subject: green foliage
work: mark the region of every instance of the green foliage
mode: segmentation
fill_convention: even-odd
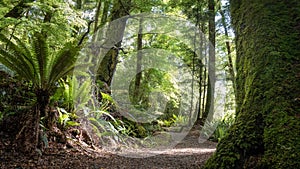
[[[103,101],[103,103],[108,103],[106,104],[111,103],[113,104],[114,102],[113,98],[109,95],[105,93],[101,93]]]
[[[14,75],[14,72],[13,72],[4,65],[0,63],[0,72],[4,72],[9,75],[12,76]]]
[[[133,92],[135,87],[134,83],[136,79],[132,79],[130,86],[130,98],[132,103],[141,103],[140,105],[142,109],[146,109],[151,106],[149,102],[149,97],[152,92],[158,92],[171,93],[174,88],[172,83],[169,78],[169,76],[166,72],[156,69],[151,68],[147,70],[143,71],[143,76],[140,87],[139,91],[139,96],[132,95],[136,92]]]
[[[87,22],[81,18],[82,16],[81,11],[76,10],[71,7],[69,3],[63,1],[57,0],[50,0],[46,2],[39,1],[27,0],[27,2],[30,1],[30,3],[26,3],[20,10],[24,10],[24,11],[19,18],[4,17],[0,14],[1,18],[0,27],[5,34],[13,34],[19,37],[22,37],[23,42],[29,42],[28,37],[29,34],[33,35],[33,32],[46,32],[50,43],[51,49],[55,50],[59,50],[63,47],[63,43],[75,41],[81,30],[86,28]],[[15,4],[11,2],[7,2],[4,12],[10,10]],[[45,19],[47,15],[50,20],[46,21]]]
[[[134,104],[135,108],[141,111],[136,112],[140,114],[146,112],[149,108],[153,108],[161,113],[159,119],[166,119],[171,118],[173,114],[179,114],[179,97],[178,90],[170,75],[166,72],[156,69],[151,68],[142,72],[143,76],[140,86],[139,90],[138,95],[133,95],[136,94],[134,91],[135,84],[134,86],[135,78],[131,82],[129,91],[130,93],[130,100],[132,104]],[[166,104],[165,109],[161,110],[160,100],[155,99],[161,99],[166,100]],[[161,98],[158,97],[154,94],[159,94]],[[135,113],[133,110],[131,113]]]
[[[73,120],[78,119],[76,118],[78,117],[71,113],[68,113],[65,109],[57,107],[58,108],[56,108],[59,114],[58,119],[58,125],[60,126],[59,128],[63,129],[67,129],[69,127],[78,126],[81,124]]]
[[[158,118],[161,120],[172,120],[173,118],[177,119],[177,116],[180,117],[179,112],[180,114],[180,101],[176,98],[172,98],[171,96],[171,98],[166,104],[165,111],[164,109],[163,115],[162,115]]]
[[[136,9],[133,11],[138,13],[143,12],[163,12],[164,8],[165,8],[166,4],[164,4],[164,1],[158,0],[142,0],[144,1],[137,0],[133,0],[133,4],[132,5],[138,9]]]
[[[152,135],[154,133],[158,131],[161,131],[162,129],[161,125],[157,123],[139,123],[129,120],[125,118],[121,118],[123,119],[116,119],[113,124],[119,133],[125,136],[128,136],[136,138],[145,138]]]
[[[50,101],[51,105],[56,104],[60,107],[64,108],[67,111],[72,112],[74,108],[73,86],[71,80],[72,82],[72,78],[70,78],[69,76],[65,79],[61,79],[59,80],[57,85],[57,89],[53,96],[51,96]]]
[[[185,116],[173,114],[171,118],[163,119],[158,119],[157,121],[160,126],[165,127],[170,127],[175,125],[176,124],[178,126],[182,125],[187,124],[187,120]]]
[[[52,130],[57,118],[53,110],[49,105],[50,96],[55,92],[57,86],[57,82],[60,78],[64,77],[73,71],[80,47],[79,46],[77,40],[80,30],[76,31],[73,26],[78,26],[78,28],[85,28],[85,21],[77,22],[79,17],[68,5],[65,1],[55,0],[51,0],[46,2],[29,0],[19,1],[5,1],[0,1],[2,10],[0,13],[1,18],[0,23],[0,62],[18,78],[19,82],[25,82],[29,84],[30,94],[35,93],[28,98],[22,98],[27,101],[32,100],[36,103],[30,105],[31,110],[26,111],[26,116],[20,124],[24,125],[20,130],[17,137],[17,142],[24,143],[24,145],[16,144],[21,150],[28,152],[37,148],[40,140],[36,139],[40,137],[43,141],[44,136],[39,129],[40,125],[44,125],[44,129]],[[3,103],[8,107],[14,107],[14,102],[14,101],[7,103]],[[63,125],[68,123],[64,120],[60,119]],[[63,112],[61,114],[62,119],[66,119]],[[16,113],[13,111],[8,109],[8,113]],[[15,107],[24,109],[19,104]],[[19,98],[23,95],[19,95]],[[20,92],[15,93],[20,94]],[[46,146],[47,144],[44,140]]]
[[[213,121],[209,122],[207,121],[204,125],[202,129],[203,132],[205,137],[210,139],[210,140],[219,142],[222,138],[224,138],[228,131],[230,127],[234,124],[235,118],[234,113],[228,113],[221,119],[214,119]],[[212,135],[210,134],[213,133]]]
[[[93,101],[90,93],[92,84],[89,78],[85,79],[83,83],[80,83],[80,80],[75,76],[68,76],[59,80],[59,83],[57,83],[57,89],[55,93],[51,98],[51,104],[57,106],[56,108],[59,113],[58,124],[64,129],[70,127],[80,125],[76,121],[79,117],[90,116],[96,119],[100,119],[103,114],[107,114],[104,112],[107,110],[106,103],[102,104],[99,108],[94,104],[89,112],[86,112],[85,109],[87,109],[88,103],[93,103]]]
[[[97,93],[98,91],[97,95],[101,94],[101,100],[100,100],[103,106],[104,105],[108,107],[107,111],[108,110],[113,111],[114,107],[116,106],[115,102],[111,96],[108,94],[104,92],[109,92],[109,90],[106,84],[99,80],[97,80],[96,83]]]
[[[112,135],[118,136],[120,133],[122,127],[120,126],[122,125],[118,125],[116,126],[112,124],[118,124],[118,120],[116,119],[107,112],[102,110],[98,110],[90,112],[89,117],[90,118],[88,118],[93,128],[93,130],[100,138],[104,136],[114,136]],[[105,119],[104,117],[108,117],[110,119]]]
[[[200,21],[207,21],[208,17],[208,13],[209,13],[206,7],[207,7],[207,1],[202,1],[184,0],[172,0],[174,1],[169,1],[169,6],[172,7],[168,10],[172,11],[176,11],[176,7],[178,9],[185,14],[186,17],[193,22],[196,23],[197,18],[200,19],[202,20]]]
[[[127,136],[136,137],[137,137],[139,133],[138,134],[138,130],[135,124],[136,123],[129,120],[125,119],[120,120],[122,119],[116,119],[118,120],[114,121],[113,125],[116,127],[117,131],[123,135]]]
[[[50,100],[50,96],[54,93],[57,87],[57,81],[61,78],[66,76],[72,72],[75,66],[75,63],[80,47],[71,43],[65,43],[64,48],[59,51],[49,51],[49,48],[46,37],[39,33],[35,33],[31,39],[31,44],[30,46],[22,41],[14,35],[11,35],[11,39],[0,33],[0,40],[7,46],[0,46],[0,62],[14,72],[21,79],[28,81],[33,85],[31,89],[34,93],[36,97],[36,105],[40,111],[38,112],[43,118],[43,123],[47,129],[51,130],[55,122],[55,117],[54,113],[50,112],[49,114],[47,113]],[[40,123],[40,119],[36,119],[36,123]]]
[[[63,1],[51,0],[44,3],[41,1],[35,1],[29,4],[28,13],[19,19],[11,18],[3,18],[0,23],[0,27],[4,29],[0,37],[2,42],[1,46],[0,61],[16,74],[30,81],[30,89],[33,88],[36,95],[42,96],[45,94],[50,97],[51,105],[58,103],[57,108],[59,113],[58,124],[64,128],[79,124],[72,120],[76,119],[76,112],[82,113],[87,103],[91,102],[89,86],[91,86],[91,81],[86,81],[80,84],[76,78],[64,77],[73,71],[74,61],[79,50],[74,43],[77,35],[85,29],[86,21],[80,18],[82,11],[72,9],[72,5]],[[168,100],[166,108],[159,120],[159,125],[147,123],[143,124],[139,124],[126,119],[117,118],[112,115],[115,112],[110,112],[115,105],[113,99],[107,94],[101,92],[102,98],[100,107],[94,104],[94,109],[87,112],[83,112],[84,116],[88,116],[97,134],[102,136],[111,133],[119,133],[136,137],[145,137],[152,134],[153,131],[161,130],[161,126],[168,127],[174,124],[183,124],[188,120],[179,114],[180,100],[179,93],[169,74],[159,70],[151,69],[143,72],[144,76],[141,87],[141,91],[139,96],[131,96],[131,100],[138,99],[134,101],[137,109],[145,110],[151,106],[149,99],[151,93],[164,93],[164,97]],[[193,54],[187,45],[180,43],[177,39],[160,35],[146,35],[145,39],[149,45],[145,47],[150,47],[168,49],[175,53],[178,57],[182,57],[185,63],[191,67]],[[146,0],[148,1],[132,1],[133,12],[147,11],[162,12],[166,6],[160,1]],[[201,2],[196,5],[192,1],[171,1],[174,6],[178,2],[184,7],[183,12],[187,14],[189,18],[196,18],[196,13],[205,2]],[[4,15],[14,4],[5,0],[1,4],[0,16]],[[92,11],[97,1],[83,1],[83,7],[86,13]],[[46,14],[51,14],[51,22],[44,22]],[[82,9],[80,4],[76,4],[77,8]],[[205,18],[205,13],[200,17]],[[4,114],[0,109],[0,115]],[[221,131],[218,135],[223,135]],[[227,123],[223,125],[226,128]]]
[[[0,62],[13,71],[19,75],[27,80],[32,81],[34,90],[51,90],[55,85],[55,84],[60,78],[65,76],[72,71],[75,65],[74,64],[79,48],[69,43],[65,44],[63,49],[58,52],[54,53],[49,53],[48,49],[48,45],[45,38],[40,33],[35,33],[32,42],[31,46],[29,46],[23,42],[17,37],[12,35],[12,40],[8,38],[4,35],[0,33],[0,40],[6,44],[6,48],[0,47]]]

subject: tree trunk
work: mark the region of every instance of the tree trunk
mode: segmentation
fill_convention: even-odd
[[[44,125],[47,129],[51,131],[53,128],[56,122],[55,114],[53,112],[47,111],[48,106],[50,101],[50,94],[48,90],[39,89],[36,93],[37,98],[37,102],[39,110],[41,117],[44,117]],[[39,121],[41,120],[39,119],[35,119]]]
[[[77,0],[76,3],[76,8],[78,9],[82,9],[82,0]]]
[[[95,17],[95,21],[94,28],[93,32],[96,33],[98,25],[99,19],[101,9],[101,5],[102,3],[100,0],[97,5]]]
[[[107,22],[107,18],[109,13],[110,2],[111,1],[107,0],[104,2],[103,13],[102,11],[101,21],[99,26],[101,27],[102,26]]]
[[[228,60],[228,65],[230,78],[232,82],[235,98],[236,98],[236,80],[233,64],[231,52],[230,42],[228,40],[226,41],[226,45]],[[228,29],[227,26],[228,28],[226,21],[225,15],[223,10],[222,10],[220,6],[219,12],[222,18],[221,17],[221,22],[224,29],[225,37],[228,39],[229,39]]]
[[[202,87],[203,85],[202,94],[202,103],[201,108],[202,112],[201,117],[201,123],[199,124],[204,124],[205,121],[203,117],[204,116],[205,106],[206,99],[207,95],[207,70],[206,66],[203,65],[203,69],[202,76],[203,76],[202,81]],[[204,34],[205,30],[205,23],[202,23],[201,26],[201,30]],[[208,57],[204,57],[205,61],[204,60],[204,64],[207,64],[208,63],[207,58]],[[206,50],[203,49],[203,50],[205,53],[204,52],[204,56],[206,56]],[[204,36],[203,38],[201,35],[201,41],[203,41]],[[203,46],[202,44],[201,46]]]
[[[208,80],[207,75],[208,74],[207,71],[208,73],[206,66],[204,66],[203,75],[203,90],[202,105],[201,110],[202,108],[201,124],[204,124],[206,117],[205,113],[205,109],[206,101],[208,96],[207,81],[208,81],[207,78]],[[205,59],[205,63],[208,63],[206,57]]]
[[[199,87],[198,92],[199,96],[198,103],[198,114],[197,119],[194,125],[200,125],[202,121],[203,111],[201,108],[202,102],[202,91],[203,75],[202,77],[203,71],[203,66],[204,66],[201,59],[203,58],[203,55],[201,51],[199,60],[196,61],[196,64],[198,68],[198,75],[199,79],[198,84]],[[196,21],[195,27],[199,28],[200,30],[203,26],[203,22],[204,21],[200,22],[201,16],[202,18],[200,11],[201,13],[201,5],[200,0],[197,0],[196,3],[197,8]],[[204,43],[203,42],[203,36],[204,35],[200,34],[200,49],[202,52]],[[196,48],[196,35],[193,44],[195,50]],[[194,51],[193,65],[196,57],[196,53]],[[194,66],[193,67],[193,71],[195,71]],[[199,45],[198,43],[197,45]]]
[[[113,42],[115,44],[111,44],[112,42],[108,42],[108,45],[114,45],[105,55],[101,62],[98,70],[97,71],[97,80],[100,80],[105,83],[109,86],[111,85],[112,80],[117,64],[118,60],[118,56],[121,45],[123,35],[125,28],[126,20],[128,19],[124,18],[123,19],[119,21],[120,25],[115,25],[119,27],[115,28],[111,28],[113,29],[108,31],[113,31],[108,37],[113,36],[110,40],[114,41],[118,40],[117,42]],[[127,0],[120,2],[122,1],[115,0],[114,3],[113,8],[111,12],[111,19],[110,19],[112,22],[125,16],[129,15],[129,12],[131,8],[131,0]]]
[[[215,4],[214,0],[208,0],[209,18],[209,40],[211,44],[209,47],[209,57],[208,70],[207,93],[205,109],[202,117],[203,119],[201,120],[205,121],[210,113],[211,112],[214,112],[214,102],[215,96],[214,96],[216,76],[215,73],[215,30],[216,32],[215,25]],[[212,113],[210,114],[213,115]]]
[[[39,142],[39,135],[40,127],[39,129],[40,117],[40,112],[38,106],[35,107],[35,108],[27,112],[22,114],[22,121],[20,122],[22,127],[16,136],[14,143],[16,148],[18,152],[20,152],[28,154],[33,154],[35,153],[37,148],[38,148]]]
[[[232,19],[236,34],[237,54],[237,117],[236,122],[231,128],[226,136],[219,142],[216,153],[208,160],[205,169],[215,169],[254,168],[279,169],[283,168],[290,169],[297,169],[300,165],[300,99],[299,95],[300,91],[300,19],[300,0],[283,1],[275,0],[257,0],[249,1],[231,0],[231,11]]]
[[[136,72],[135,82],[134,91],[134,95],[133,97],[135,98],[134,103],[137,104],[140,100],[141,85],[142,77],[142,48],[143,46],[142,42],[143,38],[142,21],[143,23],[142,19],[140,19],[139,24],[139,30],[137,40],[137,55]]]

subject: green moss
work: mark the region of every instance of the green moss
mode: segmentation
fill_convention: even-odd
[[[230,133],[219,144],[216,152],[208,161],[205,168],[209,169],[238,168],[296,168],[300,165],[300,161],[298,158],[300,154],[300,123],[299,119],[300,107],[300,98],[298,102],[300,90],[300,82],[299,78],[300,66],[300,30],[296,25],[300,26],[300,3],[298,0],[284,1],[265,0],[265,1],[256,0],[252,1],[238,1],[232,0],[231,10],[233,23],[237,34],[237,91],[237,110],[238,114],[236,124],[230,129]]]

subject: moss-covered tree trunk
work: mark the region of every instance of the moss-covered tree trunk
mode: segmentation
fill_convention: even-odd
[[[141,93],[142,89],[141,91],[142,73],[142,60],[143,38],[143,19],[140,19],[139,22],[139,31],[137,37],[137,48],[136,65],[136,74],[135,78],[134,95],[134,104],[138,104],[141,98],[139,97]]]
[[[218,144],[216,153],[209,159],[205,167],[211,169],[257,168],[278,169],[284,168],[289,169],[297,169],[300,165],[300,55],[300,0],[284,0],[254,0],[250,1],[246,0],[231,0],[231,11],[232,19],[236,34],[237,52],[237,117],[236,122],[230,130],[227,136]]]
[[[112,8],[110,21],[114,21],[118,19],[120,20],[111,25],[116,27],[108,27],[111,29],[107,36],[109,37],[107,44],[112,45],[114,45],[105,55],[101,62],[98,70],[97,71],[97,80],[99,80],[105,83],[109,86],[111,85],[112,80],[118,61],[118,57],[124,32],[127,19],[127,18],[123,16],[126,16],[130,14],[131,4],[131,0],[120,1],[116,0],[115,0],[113,4],[113,8]]]

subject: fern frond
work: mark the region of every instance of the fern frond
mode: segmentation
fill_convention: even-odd
[[[9,59],[11,55],[11,54],[7,52],[7,51],[2,48],[0,48],[0,62],[8,68],[13,71],[17,73],[21,71],[20,67],[16,66],[16,64],[12,61],[10,60],[12,59]]]
[[[29,72],[30,70],[31,75],[30,79],[33,79],[37,73],[36,67],[37,63],[35,62],[34,61],[32,57],[33,57],[29,47],[22,41],[20,39],[13,35],[11,35],[14,40],[15,40],[17,45],[22,51],[25,60],[29,66],[28,65]]]
[[[30,52],[29,54],[27,49],[27,51],[21,48],[5,36],[2,34],[0,34],[0,41],[1,41],[7,44],[7,49],[5,49],[2,47],[0,47],[0,62],[4,64],[6,66],[13,71],[18,74],[20,74],[25,77],[30,79],[33,77],[32,68],[32,63],[30,60]]]
[[[76,46],[75,47],[70,44],[66,44],[64,47],[58,54],[55,58],[53,64],[51,73],[49,81],[50,83],[54,83],[56,81],[60,78],[68,74],[73,71],[77,57],[78,53],[80,49]]]
[[[31,58],[32,56],[28,46],[22,41],[17,37],[14,35],[9,35],[17,42],[15,43],[19,45],[18,46],[21,50],[22,48],[22,53],[24,53],[24,56],[27,58],[25,59],[31,62]]]
[[[33,39],[33,43],[34,57],[37,61],[38,63],[38,67],[35,69],[39,70],[38,76],[39,74],[40,78],[40,81],[39,79],[40,84],[39,84],[43,89],[44,87],[42,86],[46,86],[48,85],[47,76],[49,70],[47,70],[47,64],[49,57],[48,51],[48,47],[44,37],[41,34],[37,33],[36,33]]]

